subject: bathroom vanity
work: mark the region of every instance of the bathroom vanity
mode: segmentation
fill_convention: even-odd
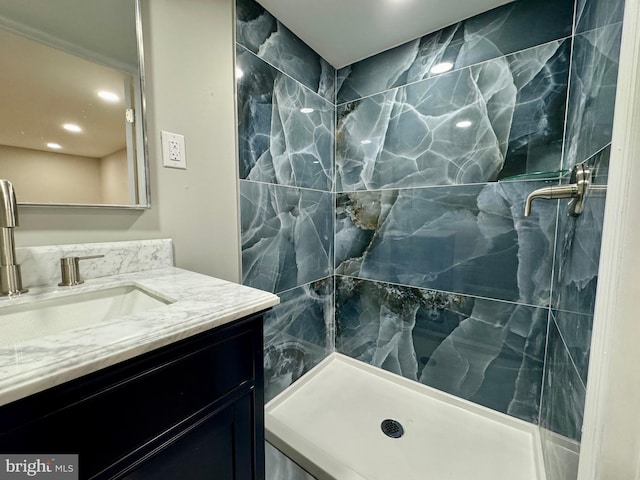
[[[99,276],[67,291],[59,287],[30,287],[31,298],[0,299],[0,455],[11,453],[48,455],[79,454],[79,479],[97,479],[264,479],[264,464],[262,314],[279,301],[272,294],[160,264],[160,268]],[[55,319],[55,308],[70,303],[81,312],[88,311],[80,304],[123,288],[156,297],[159,303],[147,303],[140,311],[102,320],[88,319],[86,324],[39,335],[7,332],[3,341],[2,330],[15,314],[29,309],[35,298]],[[113,252],[87,252],[106,254],[95,269],[110,268]],[[151,255],[153,267],[162,255]],[[22,262],[27,276],[30,261]]]

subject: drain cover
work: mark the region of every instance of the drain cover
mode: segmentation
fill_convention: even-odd
[[[402,426],[398,421],[391,419],[384,419],[381,424],[381,429],[383,433],[389,437],[394,438],[400,438],[404,434],[404,430]]]

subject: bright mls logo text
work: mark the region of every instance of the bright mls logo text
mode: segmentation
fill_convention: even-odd
[[[38,456],[30,455],[12,455],[10,456],[5,456],[3,468],[0,467],[0,480],[8,479],[35,478],[40,478],[45,477],[50,480],[73,480],[77,479],[77,455]]]

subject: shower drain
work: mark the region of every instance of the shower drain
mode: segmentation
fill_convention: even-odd
[[[404,430],[402,426],[398,421],[391,419],[384,419],[381,424],[381,429],[383,433],[389,437],[394,438],[400,438],[404,434]]]

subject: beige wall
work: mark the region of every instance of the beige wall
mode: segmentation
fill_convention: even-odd
[[[128,161],[126,147],[100,159],[101,191],[102,203],[109,204],[117,204],[124,205],[136,202],[130,200],[129,195]]]
[[[143,0],[143,18],[145,25],[145,54],[147,78],[147,121],[150,157],[151,209],[147,211],[20,207],[21,228],[16,229],[16,241],[19,246],[151,238],[174,238],[176,266],[236,281],[240,279],[240,265],[235,123],[234,78],[233,0]],[[160,130],[184,134],[186,143],[187,171],[161,168]]]
[[[99,159],[58,153],[6,146],[0,146],[0,178],[8,179],[12,182],[21,201],[37,203],[101,203],[101,168]],[[40,180],[34,182],[35,177]]]

